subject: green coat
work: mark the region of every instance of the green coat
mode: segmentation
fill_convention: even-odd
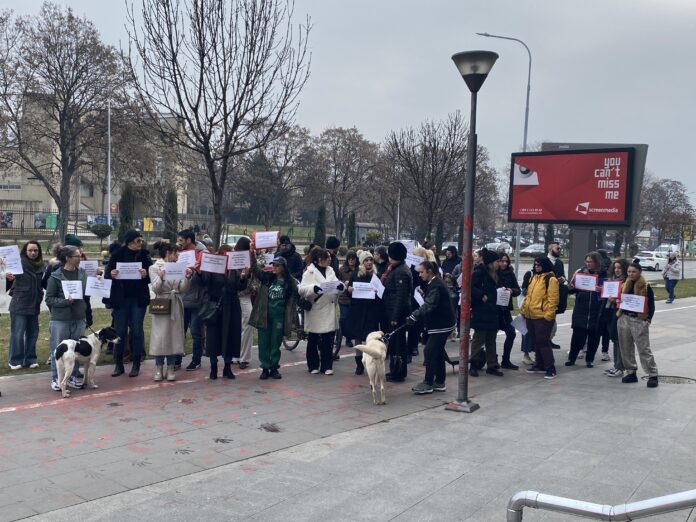
[[[254,271],[254,275],[260,280],[261,284],[257,295],[254,301],[253,308],[248,323],[251,326],[257,328],[268,328],[268,299],[269,288],[275,277],[273,273],[261,271],[257,267]],[[297,282],[294,278],[290,277],[286,289],[285,313],[284,328],[284,335],[289,336],[292,332],[296,330],[297,318],[297,301],[298,297]]]
[[[58,321],[66,321],[87,320],[87,303],[85,298],[73,300],[71,305],[65,298],[61,282],[66,279],[61,268],[52,272],[48,280],[45,301],[51,312],[51,320]],[[86,272],[81,268],[77,268],[78,276],[78,280],[82,282],[83,292],[83,296],[86,288],[87,278]]]

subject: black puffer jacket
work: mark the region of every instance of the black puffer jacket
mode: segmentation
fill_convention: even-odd
[[[571,327],[590,330],[594,330],[598,329],[601,315],[601,311],[606,305],[605,300],[601,298],[601,292],[580,291],[574,288],[568,292],[576,295],[576,300],[572,315],[572,320]],[[598,275],[598,286],[601,286],[606,278],[606,272],[602,270],[598,273],[589,271],[585,266],[583,268],[575,272],[574,276],[578,274],[594,274]]]
[[[150,301],[149,285],[150,281],[149,274],[146,277],[138,280],[113,280],[111,291],[111,297],[102,299],[104,303],[116,309],[122,306],[127,298],[136,298],[138,306],[143,307],[147,306]],[[106,268],[104,278],[111,279],[111,271],[116,268],[118,262],[141,262],[147,274],[152,261],[147,250],[143,249],[137,250],[130,250],[127,246],[123,246],[112,255]]]
[[[400,323],[411,314],[411,297],[413,285],[410,269],[402,262],[394,266],[384,282],[385,290],[383,297],[385,312],[389,321],[394,321]]]
[[[279,250],[275,252],[275,257],[283,257],[286,261],[288,270],[291,276],[298,280],[301,280],[304,269],[304,262],[302,256],[297,252],[294,244],[290,244],[290,248],[285,251]]]
[[[471,327],[475,330],[499,330],[499,323],[498,308],[496,304],[497,296],[497,285],[495,281],[488,272],[485,265],[477,265],[473,271],[471,283],[472,306],[471,315]],[[487,296],[486,302],[483,299],[484,295]]]
[[[449,290],[442,280],[439,276],[435,276],[427,285],[423,304],[410,315],[416,321],[423,318],[428,334],[444,333],[448,333],[455,329],[456,323],[455,314]]]
[[[9,306],[10,313],[25,315],[38,315],[40,311],[40,305],[43,298],[42,278],[44,273],[45,266],[36,267],[28,258],[22,257],[21,259],[23,274],[16,275],[13,282],[6,281],[6,289],[12,296]]]
[[[498,270],[498,288],[507,288],[512,291],[509,305],[506,307],[499,306],[498,308],[501,325],[506,325],[512,322],[512,317],[511,312],[514,307],[512,298],[519,296],[521,294],[521,290],[517,281],[516,275],[512,269]]]

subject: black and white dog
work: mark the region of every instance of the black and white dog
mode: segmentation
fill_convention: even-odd
[[[67,384],[72,374],[76,359],[85,367],[85,375],[83,387],[98,388],[94,381],[94,377],[97,362],[103,346],[110,343],[117,344],[121,340],[113,327],[106,327],[78,340],[65,340],[58,344],[55,351],[55,357],[58,375],[58,381],[63,397],[66,398],[70,396],[70,392],[67,388]]]

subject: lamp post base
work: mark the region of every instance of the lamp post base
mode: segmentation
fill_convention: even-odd
[[[466,413],[471,413],[481,408],[478,404],[468,400],[461,402],[455,401],[448,403],[445,407],[446,410],[459,412]]]

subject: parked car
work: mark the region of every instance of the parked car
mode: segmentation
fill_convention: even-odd
[[[509,243],[505,242],[492,242],[494,243],[489,243],[484,246],[489,250],[496,252],[499,254],[505,254],[509,255],[513,252],[513,248]]]
[[[526,247],[520,251],[520,257],[527,256],[535,257],[546,254],[546,246],[542,243],[535,243]]]
[[[233,247],[234,247],[239,239],[244,237],[251,240],[252,239],[245,235],[231,234],[229,234],[224,237],[224,239],[221,244],[227,244]]]
[[[456,242],[451,241],[449,242],[443,242],[442,245],[442,252],[444,253],[447,249],[449,246],[453,246],[459,249],[458,243]]]
[[[661,269],[666,264],[667,260],[667,255],[663,253],[655,251],[640,251],[635,257],[643,268],[649,270],[657,271]]]
[[[678,252],[679,250],[679,246],[675,244],[662,244],[655,248],[655,252],[657,252],[665,255],[666,256],[671,252]]]

